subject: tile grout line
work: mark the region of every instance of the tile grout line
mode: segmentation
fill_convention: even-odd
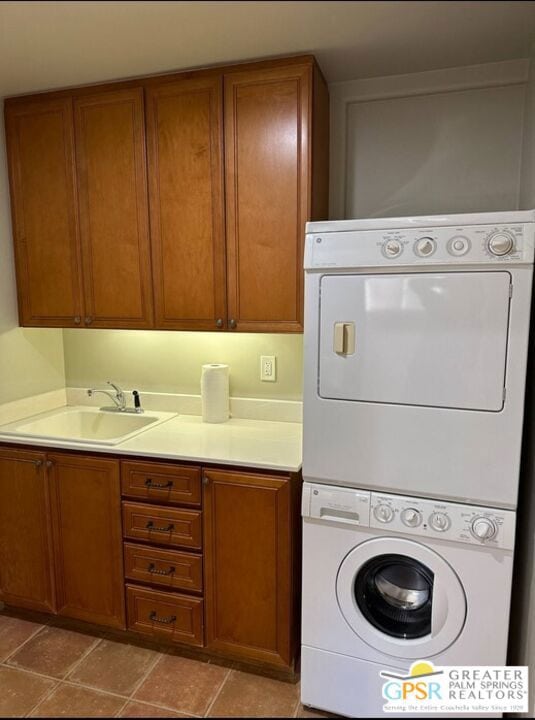
[[[63,681],[67,680],[71,675],[85,659],[89,656],[91,652],[96,649],[103,639],[102,637],[98,638],[98,636],[91,645],[86,650],[74,664],[70,666],[64,676],[60,679]]]
[[[142,685],[163,657],[163,655],[156,651],[156,656],[150,664],[146,672],[142,676],[140,680],[135,684],[133,689],[126,699],[122,707],[118,711],[114,717],[119,717],[120,715],[130,702],[133,701],[135,693],[139,690]]]
[[[61,683],[61,681],[56,679],[56,682],[52,684],[52,686],[36,704],[26,713],[25,717],[31,717],[34,712],[39,708],[39,706],[47,700],[59,686]]]
[[[7,662],[21,649],[29,642],[39,634],[44,628],[49,626],[44,624],[39,627],[24,641],[18,646],[2,660],[0,664],[4,664],[7,665]]]
[[[232,671],[232,668],[229,668],[225,677],[219,689],[216,693],[213,699],[210,703],[203,716],[204,717],[208,717],[208,714],[211,710],[215,703],[219,697],[224,687],[225,686]]]

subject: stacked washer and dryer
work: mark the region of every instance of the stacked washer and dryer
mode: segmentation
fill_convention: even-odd
[[[431,659],[435,665],[502,665],[506,663],[534,251],[535,211],[308,223],[305,256],[305,345],[303,543],[302,700],[305,705],[353,717],[383,716],[380,671],[405,672],[416,659]]]

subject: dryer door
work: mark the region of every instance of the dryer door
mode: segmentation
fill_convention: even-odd
[[[338,572],[336,589],[338,604],[347,623],[358,636],[373,648],[391,656],[410,659],[433,656],[447,649],[457,638],[463,629],[467,610],[465,593],[458,577],[449,564],[433,550],[416,542],[400,538],[376,538],[363,543],[352,550],[345,558]]]
[[[328,399],[493,411],[500,411],[503,406],[509,316],[511,275],[504,271],[467,272],[324,276],[321,281],[320,312],[319,395]]]

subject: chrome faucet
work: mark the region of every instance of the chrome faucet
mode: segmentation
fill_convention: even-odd
[[[123,412],[127,411],[125,395],[121,388],[117,385],[110,381],[106,382],[115,390],[115,395],[110,391],[103,389],[92,388],[87,390],[87,395],[90,397],[97,393],[101,393],[106,395],[114,402],[114,406],[101,407],[100,410],[104,411]]]

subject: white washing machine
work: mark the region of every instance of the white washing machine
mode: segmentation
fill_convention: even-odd
[[[380,671],[407,672],[415,659],[431,659],[435,665],[504,665],[506,658],[515,522],[515,512],[310,483],[305,483],[303,494],[303,591],[302,702],[306,705],[352,717],[383,716]]]
[[[521,212],[308,223],[305,256],[305,358],[303,474],[306,480],[514,509],[517,499],[533,262],[535,212]]]

